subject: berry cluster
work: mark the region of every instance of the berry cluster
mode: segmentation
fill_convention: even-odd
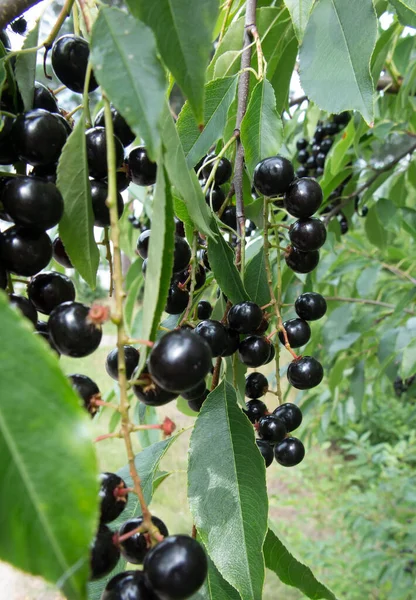
[[[148,528],[142,517],[133,517],[123,523],[117,532],[110,531],[108,524],[120,516],[127,504],[129,490],[122,478],[112,473],[102,473],[100,491],[100,523],[91,548],[90,567],[91,571],[90,580],[96,580],[105,577],[116,567],[121,554],[127,562],[138,565],[143,565],[143,571],[127,571],[118,574],[108,582],[103,592],[102,600],[184,600],[196,593],[205,580],[207,573],[207,558],[201,545],[194,539],[186,535],[170,535],[164,522],[155,516],[151,517],[152,527]]]

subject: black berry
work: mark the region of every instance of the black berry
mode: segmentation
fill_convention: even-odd
[[[290,186],[285,195],[285,206],[287,211],[294,217],[304,219],[310,217],[317,211],[321,204],[323,199],[323,195],[322,190],[318,182],[312,178],[305,177],[294,181]],[[312,166],[315,168],[316,164]]]
[[[267,413],[267,407],[264,402],[257,399],[253,399],[246,403],[246,410],[243,411],[251,422],[254,424],[262,417]]]
[[[296,145],[297,150],[303,150],[307,148],[309,144],[308,140],[304,138],[301,138],[297,140]]]
[[[270,443],[265,440],[261,439],[256,439],[256,443],[265,461],[265,465],[267,469],[272,463],[274,457],[273,446],[269,444]]]
[[[191,250],[189,245],[186,240],[182,237],[176,235],[175,238],[174,254],[173,271],[175,273],[179,272],[185,269],[189,264],[191,257]]]
[[[296,174],[296,176],[299,178],[303,178],[308,176],[309,172],[309,170],[306,166],[302,165],[297,169]]]
[[[298,428],[302,422],[302,413],[299,407],[292,403],[285,403],[278,406],[273,412],[274,416],[275,415],[285,423],[287,431],[291,432]]]
[[[53,242],[52,246],[52,250],[53,258],[60,264],[66,268],[72,268],[73,266],[60,237],[56,237]]]
[[[91,550],[90,567],[91,571],[90,578],[92,581],[100,579],[112,571],[117,564],[120,556],[120,552],[113,539],[113,533],[105,524],[100,524],[99,528],[93,542]]]
[[[136,136],[132,131],[124,119],[116,109],[111,104],[111,112],[113,124],[114,133],[118,138],[124,146],[130,145],[134,140]],[[94,126],[105,127],[105,120],[104,107],[98,112],[94,122]]]
[[[266,394],[268,390],[268,380],[263,374],[258,372],[250,373],[246,378],[245,385],[245,395],[249,398],[256,399]]]
[[[49,236],[44,232],[39,232],[18,226],[14,226],[3,232],[0,236],[0,259],[4,267],[9,271],[18,275],[27,276],[33,276],[47,266],[52,256],[52,245]]]
[[[31,165],[36,166],[50,165],[57,162],[67,138],[68,134],[67,130],[61,121],[56,115],[42,109],[36,109],[18,116],[15,121],[12,130],[13,142],[15,149],[21,160]]]
[[[218,162],[214,178],[215,184],[220,185],[224,184],[230,179],[232,172],[232,166],[229,160],[225,157],[221,157]],[[216,157],[212,154],[207,156],[202,169],[202,175],[207,181],[210,175],[216,163],[211,160]]]
[[[299,318],[295,318],[284,322],[283,325],[286,331],[289,344],[292,348],[298,348],[306,344],[309,340],[311,335],[311,331],[310,327],[307,322]],[[284,335],[282,331],[279,331],[278,336],[280,341],[284,346],[285,342]]]
[[[195,400],[199,398],[204,394],[206,386],[205,384],[205,380],[201,380],[197,385],[190,389],[184,392],[183,391],[181,395],[186,401]]]
[[[238,352],[240,361],[249,367],[256,368],[264,364],[268,360],[270,353],[270,343],[266,338],[259,336],[251,335],[240,342]]]
[[[318,167],[324,167],[325,162],[326,158],[326,154],[322,151],[318,153],[316,157],[316,163]]]
[[[311,292],[306,292],[298,297],[295,302],[295,309],[298,316],[305,320],[312,321],[317,320],[323,317],[327,310],[327,304],[323,296],[317,293]]]
[[[200,412],[201,409],[203,404],[207,397],[210,392],[208,389],[205,389],[204,393],[198,398],[191,400],[188,401],[188,404],[189,408],[195,412]]]
[[[189,293],[186,289],[182,289],[174,280],[170,286],[168,291],[168,295],[164,311],[169,314],[176,315],[181,314],[186,308],[188,304],[189,300]]]
[[[35,327],[37,324],[37,312],[35,307],[30,300],[22,296],[14,294],[9,294],[9,300],[10,304],[13,308],[18,310],[21,314],[32,322]]]
[[[306,150],[300,150],[298,153],[297,158],[298,162],[302,164],[307,162],[306,161],[308,160],[309,156],[309,152]]]
[[[286,193],[294,178],[294,170],[291,162],[286,158],[279,156],[273,156],[265,159],[258,163],[254,171],[254,183],[255,187],[260,194],[270,197],[276,196]]]
[[[314,218],[308,218],[310,219],[296,221],[290,228],[289,233],[289,237],[292,245],[303,252],[317,250],[322,247],[326,240],[326,230],[325,226],[321,220]]]
[[[323,369],[321,364],[315,359],[309,356],[305,356],[290,362],[287,373],[287,377],[290,384],[297,389],[303,390],[310,389],[319,385],[323,378]]]
[[[6,289],[6,288],[8,284],[8,276],[7,272],[3,266],[3,265],[0,264],[0,289]]]
[[[139,352],[135,347],[128,345],[124,345],[124,352],[125,364],[126,376],[128,380],[130,380],[138,364],[140,356]],[[106,361],[106,370],[109,376],[113,378],[114,380],[118,380],[118,348],[114,348],[107,356]]]
[[[221,187],[216,184],[214,187],[206,191],[205,199],[207,203],[212,209],[215,212],[219,211],[221,207],[225,200],[225,195]]]
[[[53,342],[62,354],[74,357],[81,357],[89,355],[97,349],[100,343],[102,336],[102,330],[100,325],[97,325],[89,321],[89,307],[77,302],[65,302],[56,307],[50,314],[49,322],[49,329]]]
[[[160,387],[149,378],[148,383],[140,384],[133,384],[133,391],[137,398],[144,404],[150,406],[162,406],[170,402],[176,398],[177,394],[166,391]],[[140,377],[140,380],[143,376],[143,372]]]
[[[94,216],[94,225],[100,227],[106,227],[110,226],[110,210],[106,203],[108,196],[108,184],[102,181],[93,180],[90,182],[91,186],[91,193],[92,205]],[[117,205],[118,217],[120,218],[123,212],[124,206],[123,199],[120,193],[117,193]]]
[[[84,406],[93,417],[99,408],[94,404],[94,399],[100,399],[100,391],[96,383],[92,379],[85,375],[79,374],[73,374],[68,377],[74,390],[83,401]]]
[[[223,352],[227,350],[228,338],[225,328],[219,321],[209,319],[200,322],[194,330],[194,333],[202,337],[209,345],[211,349],[213,357],[221,356]]]
[[[227,206],[223,212],[220,218],[221,222],[225,224],[227,226],[235,231],[237,230],[237,222],[236,207],[234,206]]]
[[[271,443],[277,443],[282,441],[285,437],[287,432],[285,423],[275,415],[271,414],[263,417],[259,420],[258,432],[261,438]]]
[[[138,570],[132,571],[125,571],[114,576],[106,585],[101,596],[101,600],[158,600],[152,591],[147,586],[144,573]]]
[[[333,116],[333,120],[337,125],[341,125],[343,126],[347,125],[351,118],[351,114],[346,111],[339,114],[334,114]]]
[[[56,99],[53,93],[46,86],[41,83],[37,81],[35,83],[33,105],[33,109],[43,109],[52,113],[58,113],[59,110]]]
[[[155,184],[157,171],[157,164],[149,159],[145,146],[140,146],[135,148],[130,152],[128,160],[130,177],[135,185],[148,186]]]
[[[223,357],[230,356],[235,353],[238,349],[240,342],[240,336],[238,332],[230,328],[226,327],[227,339],[227,346],[222,355]]]
[[[51,61],[53,69],[58,79],[71,90],[78,93],[82,93],[84,87],[89,55],[89,45],[87,41],[78,36],[68,34],[57,39],[53,44]],[[88,91],[91,92],[99,87],[92,73],[90,80]]]
[[[115,520],[122,513],[126,506],[128,496],[125,491],[127,487],[123,479],[113,473],[105,472],[100,474],[100,488],[99,492],[100,504],[100,517],[101,523],[108,523]]]
[[[274,455],[277,462],[281,465],[287,467],[295,466],[301,462],[305,455],[305,449],[302,442],[298,439],[293,437],[288,437],[274,447]]]
[[[120,543],[120,549],[123,556],[130,564],[142,564],[145,557],[149,550],[147,543],[146,536],[142,533],[138,532]],[[143,517],[133,517],[122,524],[119,530],[119,536],[122,536],[143,525]],[[162,520],[155,516],[151,517],[152,522],[158,529],[161,535],[165,537],[169,535],[168,529]]]
[[[64,302],[75,300],[75,288],[71,280],[63,274],[56,272],[50,272],[48,273],[41,273],[32,278],[27,287],[28,296],[38,311],[45,314],[50,314],[55,307]]]
[[[204,300],[202,300],[198,302],[197,309],[197,317],[202,320],[205,319],[209,319],[212,313],[213,308],[209,302]]]
[[[90,176],[96,179],[103,179],[107,177],[107,172],[108,168],[107,163],[107,155],[106,132],[104,127],[95,127],[87,130],[86,135],[87,157]],[[124,150],[123,146],[118,138],[114,136],[115,149],[116,155],[116,168],[120,167],[123,161],[124,155]]]
[[[319,251],[315,250],[310,252],[303,252],[295,248],[291,247],[285,255],[285,261],[289,268],[296,272],[301,273],[309,273],[315,269],[319,262]]]
[[[230,327],[242,334],[254,332],[261,324],[263,317],[263,313],[260,307],[256,304],[250,301],[246,301],[233,305],[228,313],[227,319]]]
[[[140,235],[137,242],[137,251],[141,258],[146,259],[148,258],[148,251],[150,239],[150,235],[151,231],[150,229],[145,229]]]

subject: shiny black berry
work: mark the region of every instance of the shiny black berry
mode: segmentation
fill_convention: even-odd
[[[341,235],[345,235],[349,230],[349,226],[348,219],[343,215],[342,215],[339,220],[340,225]]]
[[[321,204],[323,199],[323,195],[322,190],[318,182],[312,178],[305,177],[294,181],[285,194],[285,208],[291,215],[297,218],[305,219],[311,216],[317,211]]]
[[[91,193],[92,205],[94,216],[94,225],[100,227],[106,227],[110,226],[110,213],[109,208],[106,203],[108,196],[108,184],[102,181],[93,180],[90,182],[91,186]],[[122,215],[124,207],[123,199],[120,193],[117,193],[117,205],[118,217],[120,218]]]
[[[318,320],[324,316],[327,310],[327,304],[324,297],[318,293],[310,292],[306,292],[298,297],[295,302],[295,309],[298,316],[305,320],[310,321]]]
[[[128,496],[125,491],[127,487],[123,479],[113,473],[105,472],[100,474],[100,488],[99,492],[100,506],[100,519],[101,523],[108,523],[115,520],[122,513],[126,506]]]
[[[14,147],[21,160],[33,166],[46,166],[57,162],[67,138],[68,133],[65,127],[61,121],[56,115],[42,109],[36,109],[17,116],[12,129],[13,142]]]
[[[326,158],[326,154],[322,151],[318,153],[316,157],[316,161],[317,167],[324,167],[325,162]]]
[[[246,301],[233,305],[227,315],[229,327],[235,330],[242,334],[256,331],[262,322],[263,316],[262,309],[256,304],[250,301]]]
[[[329,122],[324,125],[325,134],[329,136],[333,136],[337,134],[338,132],[338,128],[337,124],[333,122]]]
[[[147,383],[139,384],[133,384],[133,391],[137,398],[144,404],[150,406],[162,406],[170,402],[176,398],[178,394],[169,392],[163,389],[155,383],[149,378]],[[143,372],[140,376],[140,380],[144,377]],[[135,374],[132,378],[136,378]]]
[[[120,543],[120,548],[122,556],[131,564],[142,564],[146,555],[149,550],[146,537],[143,533],[138,532]],[[122,524],[119,530],[119,536],[122,536],[143,525],[143,517],[133,517]],[[166,538],[169,534],[168,529],[162,520],[155,516],[151,517],[152,522],[158,529],[160,534]]]
[[[306,150],[300,150],[297,155],[297,159],[299,163],[303,164],[304,162],[305,164],[309,157],[309,152]]]
[[[166,600],[179,600],[188,598],[197,592],[204,582],[207,575],[208,565],[205,553],[199,542],[187,535],[175,535],[166,538],[150,550],[144,559],[144,569],[145,575],[152,589],[162,598]]]
[[[302,413],[299,407],[292,403],[285,403],[278,406],[273,412],[273,414],[283,421],[285,425],[288,432],[292,432],[300,426],[302,422]]]
[[[84,406],[89,413],[94,416],[99,408],[94,404],[94,399],[100,399],[100,391],[96,383],[88,376],[81,374],[75,374],[67,376],[74,390],[83,401]]]
[[[300,273],[309,273],[315,269],[319,262],[319,251],[315,250],[310,252],[302,252],[296,248],[290,247],[289,251],[285,255],[285,260],[287,265],[294,271]]]
[[[302,165],[297,169],[296,173],[296,177],[301,178],[307,177],[309,173],[309,169],[306,166]]]
[[[211,349],[213,358],[219,356],[227,349],[228,339],[227,333],[224,326],[219,321],[207,319],[199,323],[194,330],[194,333],[202,337],[209,345]]]
[[[49,183],[56,184],[57,176],[57,163],[50,165],[33,167],[32,171],[30,173],[30,177],[40,179],[44,181]]]
[[[260,437],[270,443],[276,443],[280,442],[285,438],[287,431],[286,426],[283,420],[279,419],[276,415],[272,414],[270,415],[266,415],[259,420],[258,432]]]
[[[130,152],[128,160],[130,177],[135,185],[148,186],[155,184],[157,171],[157,164],[149,159],[145,146],[140,146],[135,148]]]
[[[148,251],[150,239],[150,235],[151,231],[150,229],[145,229],[140,235],[137,242],[137,251],[141,258],[146,259],[148,258]]]
[[[30,320],[35,327],[37,324],[37,312],[35,307],[30,300],[22,296],[14,294],[9,294],[9,300],[11,307],[17,310],[25,317]]]
[[[126,376],[128,380],[130,380],[138,364],[140,357],[139,351],[135,347],[128,345],[124,345],[125,370]],[[109,376],[113,378],[114,380],[118,380],[118,348],[114,348],[107,356],[106,361],[106,370]]]
[[[77,35],[68,34],[57,39],[54,43],[52,49],[52,56],[51,60],[53,69],[58,79],[71,90],[78,93],[83,93],[89,55],[89,45],[87,41]],[[88,89],[89,93],[93,91],[99,86],[92,73],[90,80]]]
[[[124,119],[116,109],[111,104],[111,112],[113,124],[114,133],[124,146],[130,145],[134,140],[136,136],[132,131]],[[94,121],[94,127],[105,127],[105,112],[103,107],[98,113]]]
[[[309,144],[308,140],[304,138],[301,138],[297,140],[296,145],[297,150],[303,150],[307,148]]]
[[[102,331],[101,326],[93,323],[89,320],[89,307],[77,302],[65,302],[56,307],[51,313],[48,321],[50,334],[55,345],[62,354],[74,357],[81,357],[89,355],[97,349],[101,341],[102,335]]]
[[[200,397],[193,400],[189,400],[188,403],[189,408],[195,412],[200,412],[201,409],[203,404],[210,392],[210,390],[206,388],[202,395]]]
[[[238,353],[240,361],[248,367],[256,368],[264,364],[268,360],[270,353],[270,342],[264,337],[251,335],[240,342]]]
[[[289,236],[292,246],[304,252],[317,250],[322,247],[326,240],[326,235],[327,235],[325,226],[321,220],[316,218],[311,218],[297,221],[290,227]]]
[[[226,327],[227,339],[227,345],[225,350],[222,354],[223,357],[230,356],[235,353],[238,349],[240,342],[240,334],[236,331],[230,328]]]
[[[321,364],[315,359],[309,356],[305,356],[290,362],[287,373],[287,377],[290,384],[297,389],[304,390],[313,388],[320,384],[323,378],[323,369]]]
[[[4,29],[1,29],[0,32],[0,40],[6,50],[11,50],[11,42],[9,37],[7,33]]]
[[[268,357],[264,364],[265,365],[270,363],[275,357],[275,347],[271,342],[270,345],[270,352]]]
[[[286,331],[289,344],[292,348],[298,348],[308,343],[311,335],[311,330],[309,324],[304,320],[299,318],[295,318],[284,322],[283,325]],[[280,341],[284,346],[285,342],[284,335],[282,331],[279,331],[278,336]]]
[[[261,439],[256,439],[256,443],[265,461],[265,464],[266,468],[270,466],[272,464],[274,457],[273,447],[270,443],[265,440]]]
[[[60,264],[66,268],[72,268],[73,266],[60,237],[56,237],[53,242],[52,246],[52,250],[53,258]]]
[[[243,412],[245,413],[248,418],[253,424],[259,421],[259,419],[263,417],[267,412],[267,407],[265,403],[257,399],[253,399],[246,403],[246,408]]]
[[[232,172],[232,166],[229,160],[222,156],[219,160],[218,165],[215,172],[214,180],[215,184],[220,185],[224,184],[230,179]],[[208,155],[202,169],[202,175],[207,181],[216,163],[211,160],[215,157],[211,154],[212,155]]]
[[[86,133],[87,158],[89,171],[90,176],[96,179],[103,179],[107,177],[107,155],[106,132],[104,127],[95,127],[87,130]],[[119,168],[123,162],[124,154],[124,150],[123,146],[118,138],[114,135],[114,139],[116,158],[115,167]]]
[[[215,212],[219,211],[221,207],[225,200],[225,195],[221,187],[216,185],[212,188],[211,188],[206,192],[205,199],[207,203],[212,209]]]
[[[55,307],[64,302],[75,300],[75,288],[71,280],[63,274],[56,272],[50,272],[48,273],[41,273],[32,278],[27,287],[28,296],[38,311],[49,315]]]
[[[245,396],[252,399],[256,399],[266,394],[268,390],[268,380],[263,374],[258,372],[250,373],[246,378],[245,383]]]
[[[260,194],[270,197],[276,196],[286,193],[294,178],[294,171],[292,163],[286,158],[279,156],[273,156],[265,159],[258,163],[254,171],[254,183],[255,187]]]
[[[4,267],[9,271],[18,275],[27,276],[33,276],[46,267],[52,256],[52,245],[49,237],[45,232],[35,231],[19,226],[14,226],[3,232],[0,236],[0,260]]]
[[[209,319],[211,315],[213,310],[212,306],[208,301],[202,300],[198,302],[197,309],[197,317],[202,320],[205,319]]]
[[[197,385],[190,389],[184,392],[183,391],[181,395],[186,401],[194,400],[199,398],[204,394],[206,386],[205,384],[205,380],[201,380]]]
[[[302,442],[298,438],[288,437],[274,446],[274,455],[277,462],[281,465],[287,467],[295,466],[301,462],[305,455],[305,449]]]
[[[120,552],[113,539],[114,533],[105,525],[101,523],[95,537],[91,548],[90,567],[91,572],[89,577],[92,581],[100,579],[112,571],[117,564],[120,556]]]
[[[228,227],[234,230],[235,232],[237,229],[237,222],[236,207],[234,206],[227,206],[223,212],[220,218],[221,222],[225,224]]]
[[[36,80],[34,89],[33,108],[36,109],[43,109],[52,113],[58,113],[59,111],[58,105],[55,97],[51,90],[49,89],[43,84],[37,81]]]
[[[138,570],[132,571],[124,571],[114,576],[106,585],[101,596],[101,600],[158,600],[153,592],[149,588],[146,582],[145,576],[143,572]]]
[[[185,269],[189,264],[191,257],[191,251],[190,247],[185,238],[176,235],[175,238],[174,254],[173,271],[175,273],[179,272]]]
[[[351,114],[347,111],[346,111],[339,114],[334,114],[333,116],[333,120],[337,125],[341,125],[343,126],[347,125],[351,118]]]
[[[155,382],[164,389],[173,393],[180,393],[193,387],[206,377],[212,366],[212,354],[209,344],[201,337],[190,331],[182,329],[172,331],[163,336],[153,347],[149,359],[149,370]]]
[[[261,335],[265,333],[269,327],[270,326],[270,322],[267,317],[263,317],[261,322],[258,328],[252,332],[256,335]]]
[[[178,315],[182,313],[187,307],[189,300],[189,293],[187,289],[182,289],[175,280],[170,285],[168,292],[168,296],[164,310],[169,314],[174,315]]]

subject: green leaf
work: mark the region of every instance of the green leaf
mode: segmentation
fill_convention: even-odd
[[[364,361],[359,361],[355,366],[353,372],[351,376],[350,385],[350,390],[353,397],[355,405],[358,411],[361,412],[362,402],[364,397],[365,389],[365,365]]]
[[[142,259],[138,258],[130,267],[126,276],[125,285],[127,291],[127,295],[124,306],[124,317],[127,328],[131,331],[134,313],[138,300],[139,293],[144,284],[144,277],[142,271]]]
[[[284,0],[285,3],[290,13],[297,39],[302,42],[303,37],[308,21],[312,8],[314,0]]]
[[[371,207],[366,217],[365,222],[365,229],[369,242],[381,249],[385,247],[386,233],[379,220],[376,209],[375,207]]]
[[[187,207],[189,215],[195,226],[200,232],[212,237],[213,233],[211,227],[213,220],[212,213],[207,205],[200,185],[193,169],[190,170],[187,165],[185,155],[177,131],[167,105],[163,115],[162,132],[162,140],[165,151],[164,156],[165,166],[172,184],[176,189],[181,198]]]
[[[302,86],[309,98],[315,102],[321,109],[334,113],[352,109],[360,111],[367,122],[371,123],[373,119],[373,84],[370,72],[370,59],[375,45],[377,33],[377,20],[371,0],[321,0],[314,5],[305,33],[300,52],[300,76]]]
[[[212,80],[205,87],[205,103],[203,124],[204,128],[200,131],[198,124],[188,102],[186,102],[179,116],[177,123],[178,132],[187,160],[187,164],[189,168],[193,168],[197,163],[221,137],[227,120],[228,111],[235,96],[237,81],[237,76]]]
[[[144,140],[149,154],[153,159],[157,158],[160,138],[159,123],[165,100],[166,80],[163,68],[157,56],[156,44],[152,31],[145,25],[130,15],[116,8],[101,7],[93,28],[91,38],[91,61],[94,67],[94,75],[114,105],[121,113],[136,135]]]
[[[272,85],[266,79],[262,79],[255,87],[251,95],[247,110],[241,125],[241,140],[244,147],[246,164],[251,177],[258,162],[264,158],[277,154],[282,144],[283,130],[282,122],[276,110],[276,101],[274,91]]]
[[[288,97],[291,79],[293,74],[298,53],[298,43],[296,37],[293,35],[285,46],[281,53],[273,75],[269,77],[275,93],[277,114],[281,114],[288,103]]]
[[[257,253],[247,265],[244,277],[244,283],[248,294],[253,302],[255,302],[260,306],[267,304],[270,300],[270,293],[267,278],[265,263],[264,249],[262,245]]]
[[[238,405],[235,392],[231,385],[224,381],[206,398],[196,422],[190,443],[188,474],[188,495],[190,507],[199,534],[210,556],[223,578],[239,591],[242,600],[261,598],[264,578],[264,564],[262,548],[267,528],[267,493],[265,481],[265,464],[256,446],[252,427]],[[207,432],[209,432],[210,442],[207,446]]]
[[[164,62],[187,98],[198,122],[203,123],[204,90],[205,74],[212,45],[212,36],[219,9],[218,0],[205,0],[196,6],[193,0],[183,0],[179,2],[172,0],[126,0],[132,13],[151,27],[156,37],[159,50]]]
[[[2,518],[2,533],[0,537],[0,559],[9,562],[19,569],[41,576],[54,583],[58,581],[67,597],[73,600],[85,598],[86,583],[89,573],[89,546],[95,531],[98,505],[97,464],[91,437],[89,418],[60,368],[57,360],[42,339],[34,335],[24,320],[9,307],[5,295],[0,293],[0,325],[3,337],[0,351],[1,363],[5,370],[2,375],[2,398],[0,406],[0,477],[3,487],[0,503]],[[25,360],[22,372],[22,360],[25,356],[31,359]]]
[[[403,25],[411,27],[416,29],[416,17],[414,4],[414,0],[406,0],[405,2],[402,0],[390,0],[390,2],[394,7],[396,11],[399,22]]]
[[[274,572],[284,584],[297,588],[308,598],[315,600],[336,600],[335,595],[324,585],[317,580],[310,569],[305,565],[297,560],[287,549],[272,530],[269,528],[264,545],[264,556],[266,567]]]
[[[23,103],[25,111],[31,110],[33,106],[34,94],[34,85],[36,72],[37,56],[37,52],[32,52],[25,54],[19,54],[16,59],[15,74],[17,83]],[[32,48],[38,46],[39,20],[33,29],[29,32],[24,41],[22,49]]]
[[[233,251],[223,237],[216,224],[213,229],[217,234],[217,238],[208,240],[208,259],[216,280],[223,293],[230,299],[232,303],[236,303],[250,299],[248,294],[244,287],[240,274],[234,263],[235,256]]]
[[[208,556],[208,575],[203,587],[199,590],[197,598],[193,597],[191,600],[217,600],[223,599],[230,600],[241,600],[239,593],[224,579],[210,558]]]
[[[358,277],[356,281],[356,285],[358,293],[360,297],[364,298],[374,291],[374,286],[376,282],[381,269],[379,265],[376,264],[368,267],[363,270]]]
[[[403,355],[401,367],[401,378],[405,379],[415,374],[416,372],[416,340],[414,340],[403,350]]]
[[[93,289],[96,283],[96,277],[100,256],[94,237],[93,215],[85,138],[85,128],[83,119],[80,119],[68,139],[62,151],[58,165],[57,176],[57,185],[64,199],[64,214],[59,224],[59,234],[74,267]]]

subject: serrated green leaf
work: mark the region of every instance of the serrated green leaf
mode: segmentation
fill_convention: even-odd
[[[165,166],[172,184],[185,204],[187,208],[189,215],[197,229],[202,233],[210,237],[214,236],[211,227],[213,220],[212,213],[207,205],[199,183],[194,170],[188,168],[184,152],[174,122],[167,106],[166,107],[163,115],[162,130],[162,140],[165,151],[164,156]]]
[[[68,139],[63,149],[59,160],[57,174],[57,185],[64,199],[64,214],[59,224],[59,234],[74,267],[91,287],[95,287],[100,256],[94,237],[94,220],[91,197],[85,137],[85,128],[83,119],[80,119]]]
[[[317,580],[310,569],[305,565],[296,559],[287,549],[273,531],[269,528],[264,545],[264,556],[266,567],[274,572],[284,584],[297,588],[308,598],[315,600],[337,600],[334,594],[324,585]]]
[[[0,478],[4,492],[1,496],[0,507],[3,516],[0,540],[0,558],[27,572],[41,576],[54,583],[58,581],[68,599],[77,600],[85,598],[86,582],[89,575],[89,546],[95,531],[98,507],[97,462],[90,431],[89,418],[60,368],[57,360],[42,339],[34,335],[24,320],[9,308],[5,295],[0,293],[0,325],[3,337],[0,353],[2,364],[5,370],[2,376],[2,400],[0,406]],[[24,361],[24,376],[22,376],[22,357],[31,357]]]
[[[297,39],[302,43],[303,36],[307,25],[314,1],[315,0],[284,0],[285,3],[290,13]]]
[[[144,140],[149,154],[153,159],[157,158],[160,140],[159,123],[165,100],[166,80],[163,68],[157,56],[156,42],[150,29],[130,15],[118,9],[102,6],[92,29],[90,58],[94,68],[94,75],[111,101],[123,116],[136,135]]]
[[[15,74],[16,80],[23,103],[25,111],[30,111],[33,107],[35,74],[36,76],[37,52],[31,52],[26,54],[19,54],[16,59]],[[39,26],[39,20],[33,29],[27,34],[22,47],[23,50],[29,48],[36,47],[38,44]]]
[[[222,291],[234,304],[245,300],[249,300],[249,295],[245,289],[239,272],[234,263],[235,256],[233,251],[223,237],[216,224],[213,229],[217,234],[217,238],[208,240],[208,259],[216,280]]]
[[[352,118],[344,130],[341,137],[336,142],[331,149],[325,167],[329,169],[334,177],[343,167],[343,163],[347,152],[351,145],[353,144],[355,135],[355,128],[353,119]]]
[[[375,207],[371,207],[366,217],[365,222],[365,230],[369,241],[381,249],[385,247],[386,237],[386,233],[379,220],[376,209]]]
[[[186,157],[188,167],[193,168],[198,162],[221,137],[227,120],[228,111],[235,96],[237,81],[237,76],[216,79],[208,83],[205,87],[205,98],[204,117],[203,121],[204,127],[202,131],[199,130],[198,123],[187,101],[179,115],[177,123],[178,132]]]
[[[281,52],[273,75],[269,75],[269,78],[275,92],[276,106],[277,113],[281,114],[288,103],[288,98],[291,80],[295,66],[298,53],[298,42],[295,35],[293,35],[286,44]]]
[[[203,586],[198,592],[197,596],[193,596],[191,600],[218,600],[222,599],[231,600],[241,600],[240,594],[223,578],[210,558],[208,556],[208,572],[206,580]]]
[[[373,120],[373,84],[370,72],[370,61],[377,37],[377,20],[371,0],[351,0],[347,3],[343,0],[321,0],[314,5],[305,32],[300,52],[300,77],[302,86],[309,98],[315,102],[321,109],[334,113],[352,109],[360,111],[365,120],[370,124]]]
[[[276,110],[276,102],[273,87],[266,79],[262,79],[255,87],[251,94],[247,110],[241,125],[241,140],[244,147],[246,164],[251,177],[255,167],[262,159],[277,154],[282,144],[283,130],[282,122]]]
[[[252,427],[238,405],[235,392],[231,385],[223,381],[205,400],[191,436],[188,472],[188,495],[190,507],[199,534],[210,556],[222,577],[238,590],[242,600],[261,598],[264,576],[264,564],[262,548],[267,527],[267,496],[264,461],[256,446]],[[211,442],[207,446],[207,434],[209,430]]]
[[[260,307],[266,304],[270,301],[270,293],[267,278],[265,263],[264,249],[262,245],[259,250],[253,258],[247,265],[244,277],[244,285],[252,301],[257,303]]]
[[[217,0],[204,0],[196,7],[193,0],[183,0],[179,2],[172,0],[127,0],[128,5],[132,13],[151,27],[156,37],[159,50],[164,62],[187,98],[198,122],[203,123],[204,92],[205,74],[208,64],[213,32],[219,10],[219,4]]]

